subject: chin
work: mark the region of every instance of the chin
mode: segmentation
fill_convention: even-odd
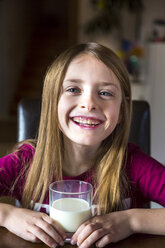
[[[78,140],[74,140],[73,142],[81,146],[88,146],[89,147],[101,145],[99,144],[102,142],[98,141],[94,141],[84,140],[82,141]]]

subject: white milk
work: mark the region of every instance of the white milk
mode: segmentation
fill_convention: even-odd
[[[50,207],[50,217],[52,218],[63,227],[66,232],[75,232],[80,225],[91,217],[91,209],[89,206],[88,202],[82,199],[74,198],[62,198],[53,202],[52,207]]]

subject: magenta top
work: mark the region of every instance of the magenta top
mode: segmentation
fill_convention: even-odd
[[[139,147],[129,142],[128,147],[128,152],[126,164],[126,172],[129,183],[131,187],[125,199],[123,199],[125,208],[139,208],[144,207],[145,204],[150,201],[153,201],[165,206],[165,167],[158,162],[141,151]],[[15,198],[21,202],[22,194],[25,182],[25,177],[22,175],[16,183],[16,184],[13,190],[12,187],[16,179],[23,169],[26,162],[30,165],[33,159],[35,152],[34,148],[30,145],[25,144],[20,147],[19,151],[10,154],[0,159],[0,196],[11,196]],[[82,174],[75,177],[71,177],[63,176],[63,180],[71,179],[82,180],[93,184],[93,170],[91,169]],[[35,209],[39,211],[47,211],[48,203],[48,191],[42,204],[38,204]]]

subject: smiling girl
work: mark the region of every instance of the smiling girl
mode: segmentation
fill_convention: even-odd
[[[81,225],[72,237],[71,243],[87,248],[95,243],[97,247],[102,247],[112,242],[116,242],[136,232],[165,235],[165,209],[144,209],[144,204],[152,200],[165,206],[165,168],[158,162],[144,153],[135,144],[128,144],[131,118],[131,93],[128,73],[120,60],[114,52],[103,46],[95,43],[79,44],[67,50],[58,57],[51,66],[46,74],[43,91],[41,117],[37,141],[24,141],[15,152],[4,157],[0,161],[0,195],[11,195],[21,202],[21,208],[0,203],[0,225],[5,227],[12,232],[25,239],[34,242],[42,241],[52,248],[63,244],[66,237],[65,233],[42,209],[48,209],[48,187],[52,181],[72,179],[82,180],[93,184],[95,192],[93,203],[100,209],[100,213]]]

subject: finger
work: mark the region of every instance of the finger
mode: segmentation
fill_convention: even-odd
[[[25,240],[28,241],[35,243],[39,243],[42,241],[39,239],[33,234],[27,231],[25,234],[19,234],[19,238],[20,237]]]
[[[102,238],[96,243],[96,247],[100,247],[100,248],[105,246],[111,243],[112,241],[112,239],[111,234],[108,234],[106,235]]]
[[[83,230],[84,232],[85,227],[91,224],[98,223],[99,223],[98,219],[99,220],[97,216],[95,217],[94,217],[84,223],[80,226],[72,237],[71,242],[72,245],[76,244],[79,236],[81,232],[82,235]]]
[[[63,239],[65,240],[66,236],[66,234],[63,228],[55,221],[47,215],[43,215],[42,218],[42,219],[48,223],[48,224],[52,225]]]
[[[107,231],[102,228],[101,228],[97,230],[92,233],[90,233],[92,234],[88,236],[87,239],[84,240],[79,247],[81,247],[79,248],[83,247],[87,248],[90,247],[97,241],[107,233]]]
[[[87,225],[91,223],[88,221],[84,223],[76,230],[76,231],[73,235],[71,239],[71,242],[73,245],[77,243],[78,235],[79,237],[80,233],[82,233],[82,232]]]
[[[90,223],[85,223],[81,225],[76,231],[73,236],[74,238],[74,236],[78,236],[82,231],[83,229],[84,231],[84,228]]]
[[[91,223],[87,225],[79,235],[77,239],[77,245],[79,246],[85,241],[83,240],[87,240],[91,234],[93,234],[96,230],[99,231],[97,230],[102,230],[102,225],[99,223]]]
[[[43,234],[45,238],[45,234],[50,237],[48,238],[51,240],[53,240],[58,244],[62,246],[64,245],[64,241],[63,237],[59,234],[58,229],[55,229],[55,227],[44,220],[42,219],[36,222],[38,223],[34,224],[41,229],[43,232],[44,230]]]
[[[83,223],[76,231],[72,237],[73,240],[77,240],[77,238],[82,231],[83,231],[86,226],[92,223],[96,223],[97,222],[97,218],[95,217],[94,217],[89,220]]]
[[[46,233],[40,228],[37,226],[32,226],[31,228],[31,232],[32,234],[43,242],[50,247],[54,248],[55,247],[59,244],[58,243]]]

